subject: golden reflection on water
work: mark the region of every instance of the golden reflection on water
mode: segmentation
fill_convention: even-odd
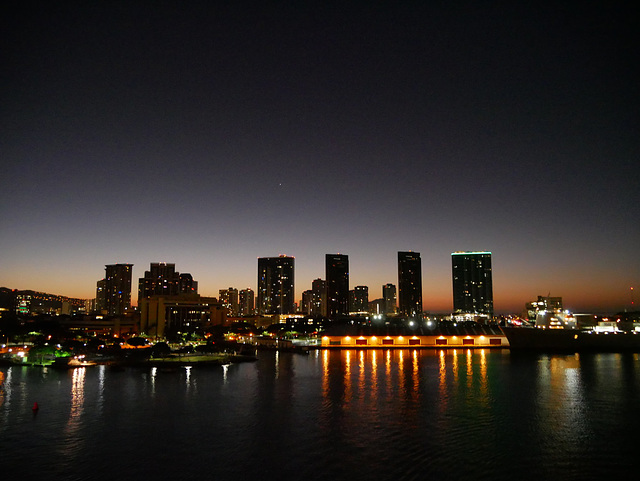
[[[377,359],[378,351],[374,349],[371,353],[371,388],[370,390],[371,394],[371,398],[373,402],[377,402],[378,396],[378,382],[377,363]]]
[[[457,383],[458,381],[458,367],[457,350],[453,349],[452,353],[453,357],[452,361],[452,365],[453,381]]]
[[[466,354],[467,386],[470,390],[472,388],[473,378],[473,364],[472,353],[471,349],[467,349]]]
[[[451,400],[459,399],[471,404],[478,408],[489,408],[491,399],[488,372],[487,349],[442,349],[435,351],[412,349],[382,350],[350,349],[341,351],[324,350],[321,355],[322,394],[326,404],[331,405],[339,401],[341,409],[365,408],[368,404],[376,405],[379,399],[392,400],[401,398],[411,403],[406,407],[418,405],[420,400],[430,389],[437,389],[439,396],[438,410],[443,412],[450,407]],[[430,379],[426,366],[435,360],[437,364],[437,377]]]
[[[384,379],[388,382],[385,382],[386,392],[386,399],[391,399],[393,396],[393,391],[391,387],[391,383],[389,381],[391,378],[391,350],[387,349],[385,353],[385,377]]]
[[[447,387],[447,373],[446,364],[445,351],[441,349],[438,354],[439,378],[439,383],[438,383],[440,403],[439,402],[440,412],[444,412],[446,410],[448,402]]]
[[[398,351],[398,380],[399,378],[398,384],[400,389],[401,390],[399,391],[404,393],[406,389],[405,382],[405,378],[403,374],[404,372],[404,352],[405,351],[402,350]]]
[[[358,352],[359,363],[358,364],[358,388],[360,393],[366,393],[365,365],[365,353],[363,349]]]
[[[412,397],[417,400],[419,398],[420,388],[419,364],[418,361],[418,352],[415,348],[412,353],[412,380],[413,382]]]
[[[329,397],[329,360],[330,350],[326,349],[322,351],[322,374],[323,372],[322,381],[322,393],[325,400]]]
[[[489,394],[487,372],[487,366],[486,353],[485,349],[480,349],[480,390],[482,395],[482,399],[486,400],[486,402],[489,402]]]
[[[344,396],[345,402],[350,402],[352,393],[351,378],[351,350],[347,350],[345,353],[345,360],[344,383]]]

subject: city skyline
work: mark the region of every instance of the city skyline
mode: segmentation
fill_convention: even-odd
[[[380,285],[354,285],[350,279],[349,256],[345,254],[325,254],[325,271],[328,261],[333,258],[345,259],[350,291],[358,287],[366,287],[369,293],[368,300],[384,300],[384,287],[391,286],[395,290],[399,284],[399,271],[401,267],[400,257],[411,259],[417,259],[417,266],[421,267],[421,253],[412,251],[405,252],[397,251],[396,278],[391,282]],[[266,263],[273,262],[276,270],[281,261],[288,261],[290,272],[297,278],[297,265],[294,267],[295,257],[282,254],[276,257],[263,257],[257,259],[258,282],[243,287],[238,285],[219,289],[217,294],[206,292],[202,293],[203,296],[221,298],[222,292],[231,289],[236,289],[238,293],[246,288],[256,293],[256,309],[258,309],[257,301],[258,297],[257,293],[260,289],[260,277]],[[441,308],[431,308],[425,303],[423,290],[423,311],[434,313],[456,313],[455,302],[456,282],[449,262],[449,270],[450,278],[447,286],[450,293],[450,306]],[[601,307],[594,309],[583,310],[569,307],[572,312],[612,313],[617,310],[621,311],[637,309],[633,289],[628,290],[628,305],[620,309],[605,309]],[[311,291],[314,283],[318,281],[326,283],[326,279],[316,277],[307,285],[299,285],[293,281],[294,295],[293,301],[299,308],[305,291]],[[77,299],[95,299],[105,278],[97,281],[98,289],[97,293],[94,285],[93,297],[72,296],[65,293],[32,289],[21,289],[10,286],[0,286],[20,291],[28,290]],[[514,309],[493,310],[496,315],[503,314],[520,314],[526,310],[526,304],[536,297],[540,297],[540,294],[532,295],[522,301],[522,306],[514,305]],[[465,257],[473,258],[479,254],[486,256],[490,266],[492,252],[462,251],[450,252],[451,259]],[[131,276],[136,280],[135,265],[130,263],[116,263],[111,265],[104,265],[108,273],[110,268],[121,266],[127,267]],[[151,270],[161,268],[167,268],[173,273],[176,268],[176,263],[158,262],[150,262]],[[199,284],[197,277],[190,274],[174,272],[176,279],[188,276],[191,283],[195,286],[195,293]],[[131,304],[137,307],[139,300],[139,294],[135,297],[133,288],[131,294]],[[143,268],[139,268],[144,272],[144,276],[139,277],[140,285],[149,275],[149,271]],[[399,313],[402,309],[397,298],[396,305]],[[564,298],[561,293],[556,293],[560,298]],[[280,281],[275,280],[276,284]],[[454,263],[454,272],[456,268]]]
[[[0,160],[0,286],[92,299],[105,265],[133,263],[133,279],[140,279],[150,262],[169,262],[192,275],[202,296],[217,296],[220,289],[249,287],[256,291],[256,258],[282,255],[296,257],[295,302],[325,270],[326,253],[348,254],[350,287],[369,286],[369,299],[381,298],[383,284],[397,284],[397,251],[421,252],[423,307],[432,313],[452,310],[450,253],[458,251],[492,251],[494,313],[518,312],[539,295],[561,296],[567,309],[578,312],[612,312],[631,308],[631,287],[640,285],[638,174],[639,139],[634,15],[626,2],[544,5],[464,2],[364,5],[324,2],[316,6],[226,4],[165,2],[83,3],[63,2],[5,2],[0,8],[7,47],[0,52],[7,74],[0,79]]]

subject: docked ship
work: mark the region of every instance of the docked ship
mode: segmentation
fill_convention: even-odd
[[[570,352],[591,351],[604,352],[640,352],[640,332],[636,331],[605,330],[591,329],[587,330],[574,328],[547,329],[532,327],[503,327],[502,329],[509,342],[510,349],[517,350],[557,351]]]

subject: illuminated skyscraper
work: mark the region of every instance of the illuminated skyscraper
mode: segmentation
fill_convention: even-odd
[[[109,316],[118,316],[127,313],[131,308],[131,298],[132,264],[116,264],[105,266],[105,279],[97,284],[99,289],[102,284],[103,290],[103,296],[104,308]]]
[[[492,273],[491,260],[491,252],[452,252],[453,303],[454,314],[478,314],[485,315],[491,318],[493,313]]]
[[[326,254],[326,272],[328,312],[328,317],[334,320],[342,316],[348,316],[349,300],[349,266],[348,255],[336,254]]]
[[[294,289],[294,258],[282,255],[278,257],[258,258],[258,282],[257,307],[259,315],[291,314],[295,312]]]
[[[410,318],[419,318],[422,314],[422,290],[421,267],[421,260],[420,253],[416,252],[398,252],[398,274],[399,296],[399,313],[404,316]]]

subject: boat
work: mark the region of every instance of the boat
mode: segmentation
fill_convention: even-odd
[[[58,369],[68,369],[82,367],[88,367],[97,365],[97,363],[93,361],[88,360],[83,356],[78,356],[76,357],[64,357],[56,358],[51,367]]]
[[[529,327],[501,327],[507,339],[511,350],[527,350],[577,352],[583,351],[606,352],[640,352],[640,332],[634,331],[600,331],[593,329],[587,330],[572,328],[556,329]]]
[[[135,364],[142,366],[147,366],[169,368],[177,366],[210,365],[220,365],[229,362],[230,355],[224,354],[213,354],[191,353],[190,354],[178,355],[174,355],[158,358],[152,358],[146,359]]]

